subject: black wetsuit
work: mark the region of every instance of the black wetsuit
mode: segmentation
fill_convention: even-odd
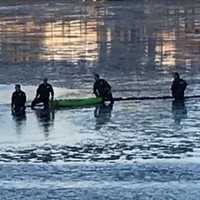
[[[111,101],[113,104],[113,99],[111,89],[111,87],[108,82],[103,79],[101,79],[97,80],[94,84],[93,89],[93,93],[98,97],[103,97],[104,102],[106,100],[107,100]]]
[[[39,103],[43,103],[44,105],[44,109],[48,109],[49,107],[49,102],[50,92],[52,96],[54,96],[54,92],[52,87],[51,85],[47,83],[48,84],[41,83],[43,84],[40,84],[37,90],[36,97],[33,101],[31,105],[32,110],[33,109],[35,105]]]
[[[175,79],[172,84],[171,88],[173,99],[174,97],[175,101],[180,100],[184,100],[184,92],[187,86],[187,84],[185,80],[181,79]]]
[[[23,91],[15,91],[12,95],[11,105],[13,110],[15,114],[23,114],[25,111],[26,95]]]

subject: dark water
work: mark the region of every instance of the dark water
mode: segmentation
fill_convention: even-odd
[[[28,107],[25,118],[14,118],[10,112],[10,97],[15,83],[21,83],[28,96],[28,105],[34,96],[36,87],[45,76],[55,87],[56,98],[70,98],[92,96],[93,73],[98,72],[112,84],[114,96],[158,96],[170,94],[170,86],[173,72],[178,71],[189,84],[186,93],[188,95],[200,94],[199,86],[200,42],[200,3],[196,1],[145,0],[141,1],[134,0],[118,1],[35,1],[29,1],[14,1],[0,2],[0,159],[1,163],[0,176],[0,191],[2,199],[67,199],[197,199],[199,182],[199,119],[199,99],[191,99],[182,104],[175,104],[170,100],[115,102],[113,107],[107,107],[99,106],[90,108],[52,111],[48,113],[39,111],[31,111]]]

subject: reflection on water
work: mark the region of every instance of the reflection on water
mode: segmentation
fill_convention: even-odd
[[[39,109],[37,110],[38,109],[34,110],[38,121],[41,129],[43,129],[44,134],[46,139],[48,140],[49,133],[51,132],[54,124],[55,115],[55,111],[53,110]]]
[[[73,89],[83,89],[85,92],[84,97],[91,91],[93,79],[92,74],[97,71],[110,82],[113,87],[116,96],[137,96],[135,95],[148,96],[165,95],[169,94],[169,84],[172,72],[179,71],[186,79],[191,79],[192,84],[196,84],[200,80],[197,75],[200,71],[199,66],[200,55],[199,51],[200,47],[200,3],[193,0],[193,4],[184,1],[180,2],[167,2],[159,0],[153,3],[150,1],[140,1],[134,0],[132,1],[84,2],[80,1],[76,4],[71,1],[59,1],[48,3],[38,1],[27,4],[17,2],[18,7],[9,5],[2,7],[0,2],[1,13],[0,18],[0,82],[5,84],[19,82],[24,84],[37,85],[39,80],[45,76],[52,80],[54,86],[62,86]],[[189,91],[191,95],[197,92],[191,87]]]
[[[188,70],[200,72],[198,67],[200,58],[200,6],[199,2],[188,3],[184,1],[180,2],[176,1],[170,2],[159,1],[154,3],[150,1],[138,1],[134,0],[125,2],[118,1],[104,2],[100,1],[94,2],[77,2],[76,4],[70,1],[65,2],[61,1],[48,3],[40,2],[32,2],[28,5],[18,2],[14,6],[11,4],[6,6],[0,2],[1,13],[0,18],[0,60],[5,65],[1,68],[0,72],[5,74],[14,80],[14,72],[17,70],[19,78],[25,82],[33,81],[44,74],[51,76],[56,82],[60,82],[64,77],[58,77],[64,73],[68,78],[67,73],[74,77],[73,81],[77,82],[81,80],[87,86],[83,79],[88,79],[92,71],[99,71],[112,79],[117,85],[127,86],[129,82],[144,80],[146,77],[151,78],[160,74],[166,75],[177,67],[185,73],[189,74]],[[92,61],[93,65],[88,65],[83,74],[78,60]],[[122,75],[124,82],[120,84],[116,78]],[[0,76],[0,81],[9,82],[6,78]],[[79,63],[76,65],[66,66],[70,63]],[[13,64],[17,65],[13,70]]]
[[[42,2],[38,5],[36,4],[32,5],[22,6],[15,10],[14,15],[13,14],[13,9],[9,9],[9,5],[4,11],[7,12],[0,17],[1,47],[1,58],[3,62],[16,63],[34,61],[42,59],[49,60],[68,60],[72,61],[77,60],[80,58],[84,58],[90,60],[96,60],[98,51],[97,46],[97,19],[93,18],[93,13],[88,13],[89,9],[87,10],[87,5],[80,3],[76,6],[72,3],[61,3],[64,5],[45,4],[45,8]],[[70,8],[73,7],[74,13],[71,13]],[[57,5],[57,9],[53,8]],[[60,17],[57,17],[58,13]],[[85,9],[82,8],[83,5]]]
[[[45,48],[45,52],[41,55],[41,59],[45,59],[60,60],[67,60],[76,61],[80,59],[95,60],[97,59],[97,30],[97,22],[94,20],[84,21],[86,20],[72,20],[70,21],[63,21],[51,22],[46,24],[44,30],[44,35],[43,44]]]
[[[181,123],[181,119],[182,120],[187,118],[187,110],[185,104],[185,102],[183,101],[172,101],[172,112],[174,119],[175,123],[178,125],[182,124]]]
[[[141,159],[169,159],[174,158],[178,159],[191,157],[198,158],[199,154],[199,116],[198,102],[186,101],[191,113],[188,117],[184,104],[174,104],[169,100],[155,100],[155,101],[127,102],[116,102],[114,111],[111,105],[100,105],[95,108],[90,108],[59,110],[55,113],[41,110],[32,111],[27,109],[27,118],[21,121],[10,119],[5,110],[4,116],[0,116],[2,134],[0,134],[0,161],[22,161],[20,157],[24,156],[23,160],[29,162],[37,162],[41,160],[41,157],[45,157],[44,160],[51,158],[51,162],[60,160],[68,162],[73,161],[113,161],[122,159],[127,161]],[[9,154],[9,157],[4,156]],[[174,120],[176,124],[174,127]]]
[[[96,106],[94,112],[94,116],[96,119],[96,124],[95,129],[97,130],[101,129],[101,127],[110,121],[112,109],[113,109],[113,104],[106,105],[104,104],[100,104]]]
[[[15,126],[16,130],[16,133],[19,137],[22,133],[26,122],[26,113],[22,114],[24,115],[18,115],[20,116],[13,115],[13,119],[15,122],[16,128]]]

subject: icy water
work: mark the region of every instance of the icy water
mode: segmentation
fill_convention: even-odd
[[[141,96],[155,96],[170,95],[170,87],[173,72],[178,71],[189,84],[186,93],[188,95],[200,94],[199,84],[200,44],[200,3],[196,1],[145,0],[103,1],[36,1],[9,1],[4,3],[0,2],[0,163],[0,199],[137,199],[141,200],[146,199],[180,199],[197,200],[200,194],[199,186],[200,158],[200,117],[199,113],[200,107],[199,99],[189,99],[183,104],[175,104],[170,100],[136,101],[116,102],[113,107],[99,105],[95,107],[76,109],[68,109],[45,112],[27,108],[26,116],[22,118],[13,117],[10,112],[10,97],[15,83],[21,83],[23,90],[27,93],[29,105],[34,96],[37,86],[45,76],[55,88],[56,98],[72,98],[92,96],[93,73],[99,73],[112,84],[114,97]]]

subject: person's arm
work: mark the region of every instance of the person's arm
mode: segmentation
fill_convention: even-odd
[[[50,86],[50,90],[51,98],[52,102],[54,99],[54,91],[52,86]]]
[[[187,82],[185,80],[181,79],[180,82],[180,86],[183,91],[185,90],[187,86]]]
[[[185,90],[188,84],[185,80],[184,82],[185,86]]]
[[[40,94],[41,86],[39,86],[36,91],[36,95],[35,98],[39,98]]]
[[[175,84],[173,80],[171,87],[172,92],[173,91],[175,86]]]
[[[26,95],[27,94],[23,93],[23,102],[24,106],[26,102]]]
[[[111,85],[107,82],[106,81],[107,87],[110,91],[111,89]]]
[[[15,96],[13,92],[11,99],[11,109],[12,111],[14,107],[15,97]]]
[[[94,96],[99,96],[98,90],[96,84],[97,83],[94,83],[93,88],[93,93],[96,95]]]
[[[172,97],[174,97],[174,94],[175,84],[173,80],[171,87]]]
[[[95,84],[93,86],[93,92],[96,96],[96,91]]]
[[[109,83],[105,80],[103,80],[103,86],[104,84],[103,88],[104,86],[104,90],[106,90],[106,91],[111,93],[111,87]]]

